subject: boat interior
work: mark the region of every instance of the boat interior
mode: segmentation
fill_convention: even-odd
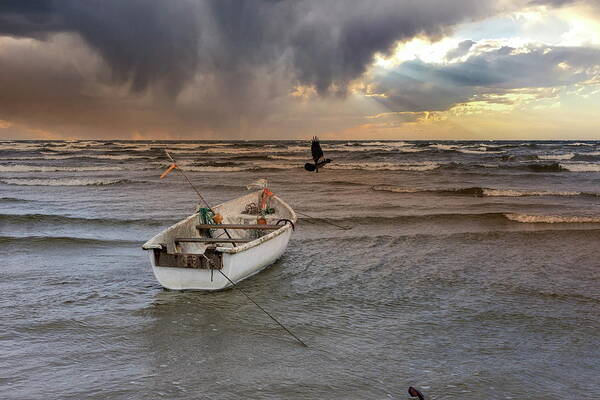
[[[198,213],[192,215],[169,228],[148,241],[143,247],[147,249],[154,249],[156,265],[163,266],[166,260],[178,255],[200,255],[214,253],[215,247],[235,247],[251,242],[281,228],[288,223],[293,224],[296,220],[296,215],[290,207],[266,189],[252,192],[246,195],[226,202],[212,208],[213,213],[221,215],[222,220],[210,213],[207,219],[205,214],[208,209],[203,212],[200,207]],[[166,264],[179,264],[170,266],[180,266],[181,262],[171,261]],[[163,262],[157,262],[162,258]]]

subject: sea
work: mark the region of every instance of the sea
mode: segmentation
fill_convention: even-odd
[[[302,168],[310,159],[310,141],[129,141],[125,140],[23,141],[0,140],[0,399],[409,399],[407,388],[414,385],[430,399],[600,399],[600,141],[320,141],[325,155],[333,161],[316,174]],[[269,268],[238,286],[309,346],[300,345],[234,288],[213,293],[164,290],[156,281],[142,244],[160,231],[194,212],[200,200],[184,178],[175,171],[162,181],[159,176],[170,165],[165,148],[210,204],[215,205],[247,193],[246,185],[264,177],[271,190],[301,213],[285,255]]]

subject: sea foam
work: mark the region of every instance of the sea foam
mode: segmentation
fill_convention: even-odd
[[[0,183],[9,185],[28,186],[102,186],[129,183],[132,181],[124,179],[80,178],[72,178],[50,179],[38,179],[16,178],[10,178],[6,179],[0,179]]]
[[[560,165],[562,168],[572,172],[600,172],[600,164],[586,163],[561,163]]]
[[[542,155],[538,155],[537,158],[541,160],[567,160],[571,159],[576,155],[573,153],[568,153],[564,154],[558,154]]]
[[[0,172],[74,172],[97,171],[115,171],[123,169],[118,167],[104,166],[77,166],[69,167],[49,166],[27,165],[0,165]]]
[[[547,223],[551,224],[556,223],[600,223],[600,217],[584,216],[572,216],[550,215],[534,215],[518,214],[508,213],[504,216],[512,221],[523,223]]]
[[[327,168],[342,170],[354,170],[377,171],[427,171],[436,169],[440,166],[438,163],[426,161],[428,162],[412,163],[397,163],[375,162],[351,163],[333,163]]]

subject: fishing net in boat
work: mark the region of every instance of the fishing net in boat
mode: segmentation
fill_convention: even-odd
[[[201,224],[215,224],[214,217],[215,217],[215,213],[209,208],[201,207],[198,211],[198,216],[200,225]],[[212,238],[213,236],[213,229],[208,229],[207,232],[207,236]]]

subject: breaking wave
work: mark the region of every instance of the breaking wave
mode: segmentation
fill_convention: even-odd
[[[271,155],[267,156],[268,159],[281,160],[289,160],[296,161],[294,160],[303,161],[307,161],[311,158],[310,157],[294,156]]]
[[[340,170],[353,170],[376,171],[427,171],[436,169],[440,167],[440,164],[434,162],[424,161],[426,162],[412,163],[399,163],[377,162],[351,163],[333,163],[327,166],[328,168]]]
[[[243,148],[220,148],[222,147],[214,148],[207,148],[197,151],[198,154],[206,153],[211,154],[228,154],[237,155],[241,154],[274,153],[289,153],[306,152],[308,147],[294,146],[290,146],[279,148],[263,145],[259,147]]]
[[[7,178],[5,179],[0,179],[0,183],[9,185],[26,186],[103,186],[123,184],[134,183],[141,183],[141,181],[134,182],[126,179],[78,178],[41,179],[15,178]]]
[[[600,152],[589,152],[585,153],[578,153],[570,160],[577,161],[600,161]]]
[[[504,219],[503,213],[440,213],[437,214],[394,215],[380,216],[369,215],[334,218],[329,217],[325,218],[320,218],[316,216],[311,218],[301,216],[298,220],[307,222],[324,221],[332,221],[349,226],[370,225],[383,225],[416,222],[426,221],[447,222],[451,222],[459,220],[479,220],[484,219],[495,220]]]
[[[0,157],[0,160],[52,160],[81,159],[88,159],[111,160],[119,161],[134,160],[145,160],[159,158],[155,157],[140,155],[119,155],[101,154],[97,155],[81,154],[55,155],[51,155],[43,154],[39,156],[20,156],[16,155],[12,156],[4,156]]]
[[[537,158],[541,160],[569,160],[576,156],[575,155],[574,153],[567,153],[565,154],[542,155],[538,155]]]
[[[62,224],[106,225],[109,226],[135,225],[160,226],[174,222],[170,220],[150,219],[125,219],[103,218],[90,218],[70,217],[61,215],[43,214],[0,214],[0,220],[4,223],[22,224],[31,222],[35,223]]]
[[[230,172],[249,171],[272,170],[282,170],[300,168],[302,163],[285,163],[269,161],[258,161],[252,160],[248,163],[232,162],[219,162],[197,163],[190,161],[182,161],[177,163],[184,171],[193,172]],[[159,165],[163,168],[169,167],[167,163],[153,163]],[[152,168],[145,168],[148,169],[155,169],[154,167]]]
[[[27,165],[0,165],[0,172],[74,172],[97,171],[112,171],[123,170],[119,167],[101,166],[77,166],[69,167],[49,166]]]
[[[574,191],[538,191],[534,190],[530,191],[526,190],[502,189],[487,189],[483,188],[483,196],[498,197],[514,197],[537,196],[573,196],[588,195],[585,193]]]
[[[573,146],[593,146],[595,145],[591,143],[577,142],[575,143],[569,143],[566,145]]]
[[[561,164],[561,167],[566,170],[573,172],[600,172],[600,164],[586,163],[563,163],[565,164]]]
[[[439,144],[433,143],[435,144],[428,144],[425,146],[432,148],[443,151],[452,151],[458,148],[458,146],[457,145],[453,145]]]
[[[251,167],[233,166],[187,166],[183,169],[186,171],[197,172],[235,172],[251,170]]]
[[[533,215],[519,214],[507,213],[509,214],[504,214],[507,219],[518,222],[523,223],[547,223],[551,224],[556,223],[600,223],[600,217],[584,216],[572,216],[550,215]]]
[[[515,170],[530,171],[540,173],[565,172],[600,172],[600,164],[595,163],[575,162],[570,162],[538,163],[529,163],[511,164],[507,163],[495,164],[469,164],[454,162],[452,162],[441,166],[441,168],[451,170],[470,170],[478,168],[498,168],[508,170]]]
[[[33,245],[39,246],[48,245],[73,245],[77,246],[86,245],[117,245],[121,244],[130,246],[131,245],[141,244],[142,242],[112,239],[108,240],[88,238],[68,237],[38,236],[27,236],[23,237],[5,236],[0,236],[0,244],[16,244],[28,246]]]
[[[532,190],[510,189],[499,189],[479,187],[456,188],[442,189],[426,189],[414,188],[390,185],[375,185],[370,188],[375,191],[380,191],[400,193],[433,193],[443,195],[462,195],[480,197],[514,197],[537,196],[598,196],[598,194],[573,191],[548,191]]]
[[[507,153],[504,151],[500,151],[502,150],[496,151],[492,151],[488,150],[484,147],[485,148],[480,148],[479,150],[465,149],[457,149],[457,151],[462,153],[469,154],[498,154]]]
[[[329,221],[333,221],[350,226],[367,225],[388,225],[426,222],[447,223],[477,221],[487,221],[492,224],[497,223],[528,223],[565,224],[573,223],[581,224],[585,223],[600,224],[600,217],[584,216],[537,215],[530,215],[513,213],[492,212],[488,213],[449,213],[408,215],[378,216],[368,215],[362,216],[335,218],[312,218],[300,217],[300,221],[312,222],[316,220]]]

